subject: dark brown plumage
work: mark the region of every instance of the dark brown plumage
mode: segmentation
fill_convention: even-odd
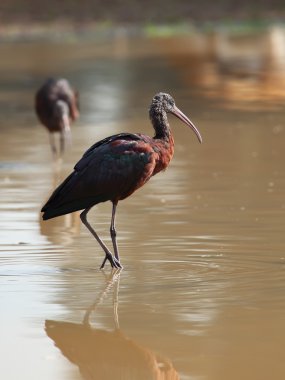
[[[106,260],[110,261],[112,267],[121,267],[116,239],[115,220],[116,207],[119,201],[124,199],[146,183],[151,177],[167,167],[174,153],[174,143],[167,117],[167,113],[172,113],[190,127],[196,134],[200,142],[203,142],[200,133],[190,120],[176,107],[174,100],[169,94],[159,93],[153,98],[149,112],[151,121],[155,130],[155,136],[152,138],[146,135],[140,134],[122,133],[108,137],[98,142],[88,149],[79,162],[75,165],[74,170],[54,192],[42,209],[44,219],[48,219],[79,210],[84,210],[80,215],[82,221],[99,243],[105,252],[105,258],[100,268],[104,267]],[[93,205],[109,200],[113,203],[113,207],[110,231],[114,250],[115,258],[87,221],[87,214]]]
[[[65,146],[66,140],[70,139],[70,123],[78,118],[79,114],[79,108],[78,93],[72,89],[69,83],[66,79],[51,79],[53,78],[47,80],[37,92],[35,98],[35,110],[38,117],[42,124],[47,128],[50,133],[50,141],[52,152],[57,155],[57,150],[54,138],[54,132],[60,132],[60,154],[62,154]]]

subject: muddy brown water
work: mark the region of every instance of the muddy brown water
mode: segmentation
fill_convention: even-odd
[[[106,42],[34,43],[4,44],[0,46],[0,129],[1,216],[0,221],[0,297],[1,303],[0,378],[4,380],[137,379],[280,380],[285,378],[285,237],[284,233],[285,215],[285,152],[284,59],[266,56],[251,39],[253,56],[248,57],[240,45],[228,41],[214,51],[202,39],[185,38],[129,41],[123,38]],[[103,255],[97,244],[80,223],[78,213],[43,222],[40,217],[40,207],[60,180],[64,179],[87,148],[94,142],[106,136],[123,131],[152,133],[147,111],[152,96],[159,91],[166,91],[174,96],[177,104],[200,129],[204,142],[200,146],[192,132],[173,117],[169,117],[175,140],[175,156],[167,171],[158,175],[130,198],[119,204],[117,222],[119,248],[124,268],[121,273],[111,273],[110,268],[99,270]],[[81,119],[72,127],[73,143],[60,166],[52,162],[47,133],[39,124],[33,113],[33,94],[44,78],[53,75],[67,77],[81,92]],[[95,206],[88,218],[109,245],[109,230],[111,203]]]

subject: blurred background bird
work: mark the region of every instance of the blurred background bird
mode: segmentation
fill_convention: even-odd
[[[64,152],[66,144],[71,142],[71,137],[70,124],[79,117],[79,97],[78,92],[74,90],[66,79],[58,79],[50,78],[43,84],[37,92],[35,98],[35,111],[41,123],[48,129],[50,138],[50,144],[53,155],[61,157]],[[56,147],[55,132],[59,132],[60,138],[59,148]]]

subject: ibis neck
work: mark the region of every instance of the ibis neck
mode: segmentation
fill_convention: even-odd
[[[159,112],[155,112],[155,110],[150,109],[150,119],[152,123],[153,127],[155,131],[155,135],[154,138],[157,139],[165,140],[169,140],[171,136],[171,132],[170,127],[168,122],[167,113],[163,110]]]
[[[61,100],[59,100],[55,103],[54,114],[55,118],[61,123],[61,128],[64,130],[68,130],[69,128],[69,110],[68,105],[65,101]]]

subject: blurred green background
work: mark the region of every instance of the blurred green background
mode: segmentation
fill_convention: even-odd
[[[79,22],[101,21],[124,22],[175,22],[183,20],[194,22],[213,20],[221,20],[230,18],[237,19],[247,19],[269,18],[279,20],[280,17],[284,16],[285,8],[285,3],[281,0],[268,0],[250,1],[242,0],[238,1],[232,0],[218,0],[214,1],[204,0],[197,1],[177,0],[174,2],[170,0],[162,0],[154,1],[146,0],[142,1],[136,0],[123,0],[119,1],[109,0],[102,1],[94,0],[56,0],[44,1],[28,0],[24,1],[10,0],[2,0],[0,6],[1,23],[12,21],[26,22],[29,21],[47,21],[64,19]]]
[[[76,28],[92,27],[104,24],[108,26],[122,24],[133,26],[144,26],[150,24],[168,24],[181,29],[182,24],[208,28],[218,23],[227,24],[233,22],[240,22],[258,25],[270,22],[281,22],[285,15],[285,1],[277,0],[249,1],[243,0],[237,1],[231,0],[218,0],[214,2],[207,0],[194,1],[180,0],[175,1],[165,0],[150,1],[128,0],[115,1],[111,0],[100,1],[96,0],[59,0],[42,1],[28,0],[24,1],[18,0],[2,0],[0,4],[0,37],[8,29],[18,24],[30,28],[34,26],[53,24],[59,24],[63,27],[72,26]]]

